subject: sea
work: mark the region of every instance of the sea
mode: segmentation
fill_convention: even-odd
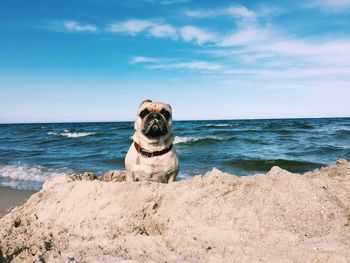
[[[320,119],[285,119],[178,121],[174,121],[174,145],[180,160],[180,170],[177,178],[181,180],[206,173],[214,168],[240,176],[245,176],[257,173],[265,173],[275,166],[279,166],[292,172],[303,173],[330,164],[335,164],[336,160],[343,158],[350,160],[350,118],[322,118]],[[124,159],[132,140],[132,136],[134,132],[133,122],[97,122],[95,123],[51,123],[29,124],[0,124],[0,186],[6,186],[19,189],[34,190],[40,189],[44,181],[53,177],[61,175],[70,175],[89,171],[101,176],[109,170],[124,169]]]

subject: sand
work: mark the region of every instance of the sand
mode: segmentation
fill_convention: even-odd
[[[7,213],[13,208],[19,205],[20,205],[24,204],[27,199],[35,192],[32,191],[20,190],[7,187],[0,187],[0,218],[6,214]]]
[[[22,206],[14,209],[0,220],[0,261],[25,262],[201,262],[350,262],[350,164],[344,160],[339,160],[336,165],[323,168],[303,175],[290,173],[275,166],[265,175],[239,177],[224,173],[215,169],[202,176],[167,184],[144,182],[106,182],[97,180],[92,176],[84,176],[78,180],[66,177],[57,177],[45,183],[43,189],[34,195]]]

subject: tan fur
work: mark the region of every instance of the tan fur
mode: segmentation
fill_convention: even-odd
[[[152,181],[163,182],[174,181],[178,172],[179,164],[175,149],[174,148],[166,154],[149,158],[143,156],[137,152],[133,144],[131,145],[125,159],[125,165],[127,172],[127,179],[130,181],[147,180]],[[160,151],[168,147],[173,143],[172,118],[169,119],[167,123],[168,133],[161,137],[152,139],[146,136],[141,132],[144,125],[143,120],[138,116],[134,124],[135,132],[133,136],[133,141],[139,144],[144,149],[149,152]],[[139,106],[138,114],[146,108],[154,112],[159,112],[163,109],[168,110],[171,114],[171,107],[167,104],[160,102],[155,102],[145,101]]]

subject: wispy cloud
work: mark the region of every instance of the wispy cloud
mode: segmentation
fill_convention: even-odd
[[[157,37],[167,38],[176,39],[178,38],[177,34],[177,30],[172,26],[168,24],[162,24],[158,25],[153,25],[149,30],[150,35]]]
[[[284,31],[280,28],[272,25],[265,26],[255,23],[242,24],[235,32],[226,35],[222,34],[216,38],[214,45],[223,48],[210,49],[203,51],[210,55],[234,59],[236,61],[245,64],[256,63],[255,66],[264,67],[272,65],[278,65],[282,62],[291,66],[310,65],[316,66],[323,65],[350,66],[350,37],[341,38],[333,36],[306,37],[299,37],[291,35]],[[256,62],[262,61],[261,65]]]
[[[221,16],[225,15],[228,16],[232,16],[238,18],[252,19],[256,17],[256,16],[255,12],[248,9],[244,6],[238,5],[234,6],[233,6],[226,8],[222,8],[211,10],[188,10],[186,11],[186,15],[192,17],[196,17],[200,18],[209,17]]]
[[[254,48],[258,51],[272,52],[281,56],[293,56],[300,59],[305,61],[312,62],[319,65],[322,64],[330,65],[328,64],[339,65],[350,65],[350,38],[346,39],[341,39],[329,38],[331,39],[316,40],[290,39],[283,40],[277,41],[273,41],[265,45],[259,45]]]
[[[118,23],[113,23],[108,26],[107,29],[108,32],[117,33],[124,33],[132,35],[135,35],[141,32],[143,32],[147,30],[153,26],[155,24],[152,22],[147,20],[131,19],[126,21]]]
[[[154,64],[147,66],[147,68],[152,69],[183,69],[192,70],[211,71],[218,71],[222,69],[223,69],[223,65],[216,63],[212,63],[204,61],[188,61],[188,62],[168,63],[158,64]]]
[[[257,25],[249,25],[238,29],[237,31],[231,34],[221,37],[221,39],[217,41],[218,46],[228,47],[229,46],[245,46],[272,40],[273,38],[277,37],[277,35],[274,28],[268,27],[261,27]]]
[[[335,77],[342,76],[350,74],[350,67],[336,67],[338,68],[330,67],[322,67],[318,68],[312,67],[300,67],[302,68],[272,69],[229,69],[222,72],[223,74],[234,75],[248,75],[261,77],[269,79],[292,79],[290,78],[299,79],[320,77]]]
[[[165,70],[172,69],[184,70],[183,69],[189,70],[212,71],[216,71],[221,70],[225,67],[221,64],[198,60],[182,61],[178,59],[170,58],[160,58],[148,57],[138,56],[131,59],[130,64],[144,64],[145,68],[154,70],[155,69],[161,69]]]
[[[110,24],[107,28],[106,31],[114,33],[123,33],[135,36],[140,33],[145,33],[154,37],[161,38],[168,38],[177,39],[177,33],[176,29],[172,26],[168,24],[161,23],[148,20],[131,19],[129,20]]]
[[[209,10],[204,9],[190,10],[186,12],[186,16],[197,17],[230,16],[240,21],[233,29],[226,32],[219,28],[215,30],[192,25],[170,24],[166,20],[154,19],[130,19],[109,24],[103,32],[107,33],[122,34],[133,36],[144,35],[155,38],[163,38],[178,41],[188,42],[200,46],[200,52],[204,55],[199,59],[172,59],[138,56],[131,59],[130,64],[139,65],[147,69],[182,70],[193,70],[210,72],[219,76],[253,76],[257,78],[269,78],[274,79],[290,78],[297,79],[335,76],[349,79],[350,57],[350,38],[346,37],[341,39],[333,36],[303,37],[289,34],[281,27],[271,24],[262,22],[261,16],[278,12],[278,8],[267,6],[258,8],[253,11],[240,4],[226,8],[220,8]],[[76,21],[67,20],[59,23],[65,31],[76,32],[98,32],[98,27],[88,24],[83,24]],[[341,5],[345,7],[350,0],[333,0],[332,5],[336,8]],[[331,4],[326,0],[323,4]]]
[[[131,64],[148,63],[153,63],[158,62],[162,59],[150,57],[139,56],[135,56],[137,57],[133,57],[130,62]]]
[[[90,24],[83,23],[73,20],[48,20],[50,21],[46,21],[43,25],[38,27],[38,28],[52,31],[61,32],[79,32],[94,33],[99,31],[98,27],[94,25]]]
[[[326,11],[339,12],[345,11],[346,9],[350,9],[350,0],[309,0],[305,5],[305,7],[310,8],[320,8],[326,10]]]
[[[148,20],[142,20],[132,19],[123,22],[113,23],[108,26],[107,29],[108,32],[117,33],[123,33],[135,36],[140,33],[144,33],[157,38],[169,38],[174,40],[181,39],[186,42],[194,42],[200,45],[211,41],[215,38],[215,34],[206,30],[193,26],[184,26],[178,29],[173,26],[169,24],[156,22]]]
[[[187,42],[194,42],[200,45],[215,40],[216,36],[215,34],[209,31],[193,26],[185,26],[180,29],[180,34],[182,39]]]
[[[95,32],[97,31],[97,27],[89,24],[82,24],[76,21],[70,20],[65,20],[67,21],[63,21],[63,26],[67,31],[78,32]]]

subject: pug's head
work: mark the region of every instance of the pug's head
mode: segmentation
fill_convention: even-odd
[[[159,139],[160,137],[172,134],[172,114],[171,105],[160,102],[154,102],[150,100],[146,100],[141,103],[138,112],[138,117],[135,123],[135,129],[141,133],[145,136],[150,139]]]

